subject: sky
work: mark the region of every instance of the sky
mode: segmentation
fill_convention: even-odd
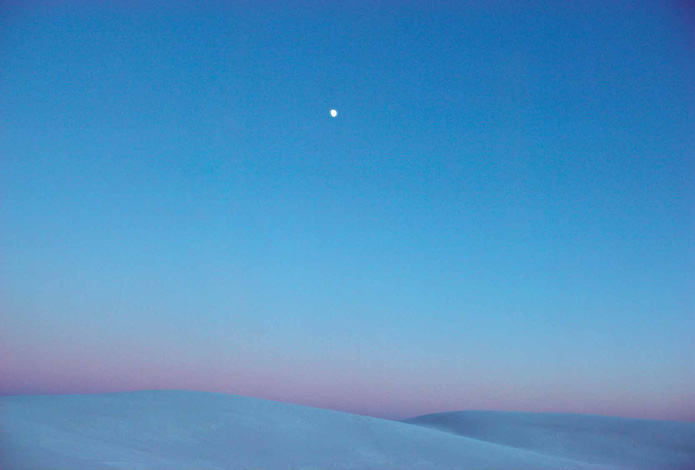
[[[472,409],[569,412],[695,421],[695,9],[686,2],[492,2],[265,2],[2,2],[0,15],[0,394],[89,393],[166,388],[224,392],[397,419],[433,412]]]

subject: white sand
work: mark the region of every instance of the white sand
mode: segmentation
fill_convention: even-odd
[[[695,424],[575,415],[480,412],[442,413],[399,422],[230,395],[198,392],[152,391],[114,394],[0,397],[0,468],[7,470],[193,469],[198,470],[304,469],[410,469],[523,470],[626,469],[695,470]]]

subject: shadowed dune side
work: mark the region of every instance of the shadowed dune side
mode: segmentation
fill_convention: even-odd
[[[409,419],[404,422],[519,449],[596,464],[626,468],[664,470],[695,470],[695,423],[620,418],[588,415],[553,413],[528,413],[481,411],[462,411],[431,414]]]

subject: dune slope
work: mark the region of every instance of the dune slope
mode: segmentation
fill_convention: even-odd
[[[690,423],[621,418],[586,415],[550,413],[521,413],[486,411],[463,411],[432,414],[406,420],[404,422],[501,445],[559,457],[621,468],[648,469],[674,469],[695,470],[695,424]]]
[[[422,422],[412,424],[230,395],[198,392],[151,391],[143,392],[90,395],[0,397],[0,468],[11,470],[195,469],[199,470],[264,469],[434,469],[569,470],[635,468],[621,466],[617,459],[606,465],[592,463],[578,454],[555,454],[537,449],[461,435],[450,428],[442,430]],[[666,450],[664,464],[677,464],[674,455],[687,456],[693,444],[690,432],[692,427],[685,426],[685,433],[652,449]],[[656,459],[664,456],[656,452]]]

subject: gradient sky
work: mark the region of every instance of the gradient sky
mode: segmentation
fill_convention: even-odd
[[[165,388],[219,391],[393,418],[447,410],[482,409],[574,412],[695,421],[695,15],[685,2],[432,2],[302,2],[283,7],[281,1],[196,3],[166,2],[23,2],[0,5],[0,394],[77,393]]]

